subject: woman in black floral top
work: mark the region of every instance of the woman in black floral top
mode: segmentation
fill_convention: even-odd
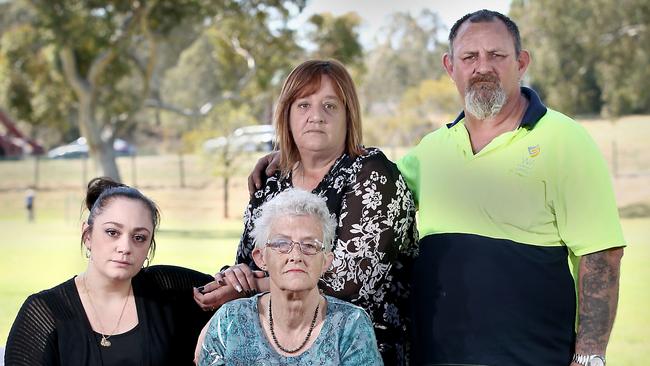
[[[417,233],[415,223],[415,208],[412,196],[395,165],[377,148],[362,148],[360,110],[354,85],[348,73],[340,62],[312,60],[300,65],[290,73],[283,87],[276,112],[275,123],[279,141],[281,170],[267,180],[264,186],[255,192],[245,212],[245,228],[237,253],[237,264],[215,277],[225,285],[213,284],[206,286],[205,292],[221,286],[216,292],[222,299],[196,293],[197,302],[208,308],[230,300],[229,296],[241,297],[244,291],[234,294],[229,284],[244,289],[267,290],[268,278],[260,279],[251,254],[255,244],[250,234],[261,205],[286,189],[293,187],[303,188],[322,197],[338,222],[337,235],[333,248],[334,260],[331,268],[323,277],[320,286],[324,293],[348,301],[365,309],[373,320],[379,348],[386,365],[405,364],[408,334],[407,303],[411,259],[417,254]]]

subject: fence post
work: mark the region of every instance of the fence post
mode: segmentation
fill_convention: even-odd
[[[137,182],[136,163],[136,156],[137,155],[133,154],[131,156],[131,160],[132,180],[132,185],[133,187],[137,187]]]
[[[39,169],[40,157],[39,155],[35,155],[34,158],[34,168],[33,185],[34,189],[38,189],[39,185]]]
[[[82,189],[85,189],[87,186],[87,163],[88,157],[83,157],[81,158],[82,162],[82,186],[81,184]]]
[[[617,144],[616,137],[615,135],[612,141],[612,173],[614,177],[614,178],[618,178],[619,172],[618,153],[618,149]]]
[[[185,188],[185,178],[184,165],[183,152],[181,151],[179,151],[179,170],[180,186],[181,188]]]

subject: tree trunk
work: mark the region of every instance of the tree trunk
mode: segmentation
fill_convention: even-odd
[[[96,81],[101,73],[105,70],[112,57],[110,53],[101,55],[94,61],[90,69],[88,78],[81,77],[77,68],[77,63],[74,53],[70,47],[64,47],[59,52],[59,56],[61,60],[65,77],[68,83],[74,91],[77,97],[79,104],[79,125],[81,133],[86,139],[89,149],[89,154],[93,161],[97,175],[107,176],[117,181],[121,181],[120,175],[116,164],[112,138],[107,139],[108,141],[101,140],[101,129],[95,117],[96,95],[97,97]]]
[[[230,169],[231,161],[228,154],[228,146],[227,144],[223,153],[224,161],[223,187],[223,192],[224,214],[224,218],[229,218],[229,187],[230,179],[229,181],[230,173]]]
[[[101,131],[95,119],[94,97],[90,95],[79,96],[79,124],[82,134],[86,139],[89,149],[89,155],[92,159],[96,172],[95,176],[106,176],[111,178],[116,181],[121,182],[121,178],[119,172],[116,162],[112,138],[105,142],[101,137]]]
[[[225,219],[229,218],[229,210],[228,206],[229,196],[229,178],[228,176],[224,176],[223,181],[223,194],[224,210],[223,215]]]

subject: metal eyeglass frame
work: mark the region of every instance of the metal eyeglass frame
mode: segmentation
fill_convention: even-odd
[[[315,255],[324,250],[323,244],[320,240],[314,239],[312,241],[320,246],[314,253],[306,253],[302,246],[306,244],[301,241],[296,241],[289,239],[276,239],[267,241],[265,245],[273,250],[283,254],[290,254],[297,243],[300,249],[301,253],[305,255]],[[276,241],[286,241],[292,243],[288,251],[282,251],[279,247],[275,247],[270,245],[272,243]]]

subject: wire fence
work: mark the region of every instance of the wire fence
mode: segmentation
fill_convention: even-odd
[[[223,169],[216,169],[215,162],[200,155],[154,155],[142,156],[118,157],[116,160],[122,181],[126,184],[138,187],[155,188],[202,188],[219,180],[220,176],[224,175]],[[41,190],[84,189],[90,179],[100,174],[92,160],[87,158],[73,159],[49,159],[41,157],[28,157],[17,160],[6,160],[0,161],[0,191],[17,190],[29,188]],[[260,154],[249,154],[242,159],[237,160],[237,166],[233,167],[231,172],[224,172],[231,176],[244,177],[242,166],[254,167],[254,162],[259,158]]]
[[[227,176],[237,179],[244,179],[257,160],[263,153],[242,153],[228,168],[224,167],[223,162],[204,155],[193,154],[175,155],[123,156],[116,159],[122,180],[125,184],[145,188],[201,188],[219,181],[223,177]],[[0,191],[19,190],[30,188],[41,190],[84,189],[90,179],[100,174],[92,160],[87,158],[73,159],[49,159],[42,157],[28,157],[20,159],[0,160]],[[594,138],[608,163],[614,179],[650,178],[650,146],[646,143],[650,135],[650,121],[639,122],[634,121],[617,125],[605,123],[584,123],[585,126]],[[384,147],[383,150],[390,159],[395,161],[405,154],[408,148],[402,147]]]

